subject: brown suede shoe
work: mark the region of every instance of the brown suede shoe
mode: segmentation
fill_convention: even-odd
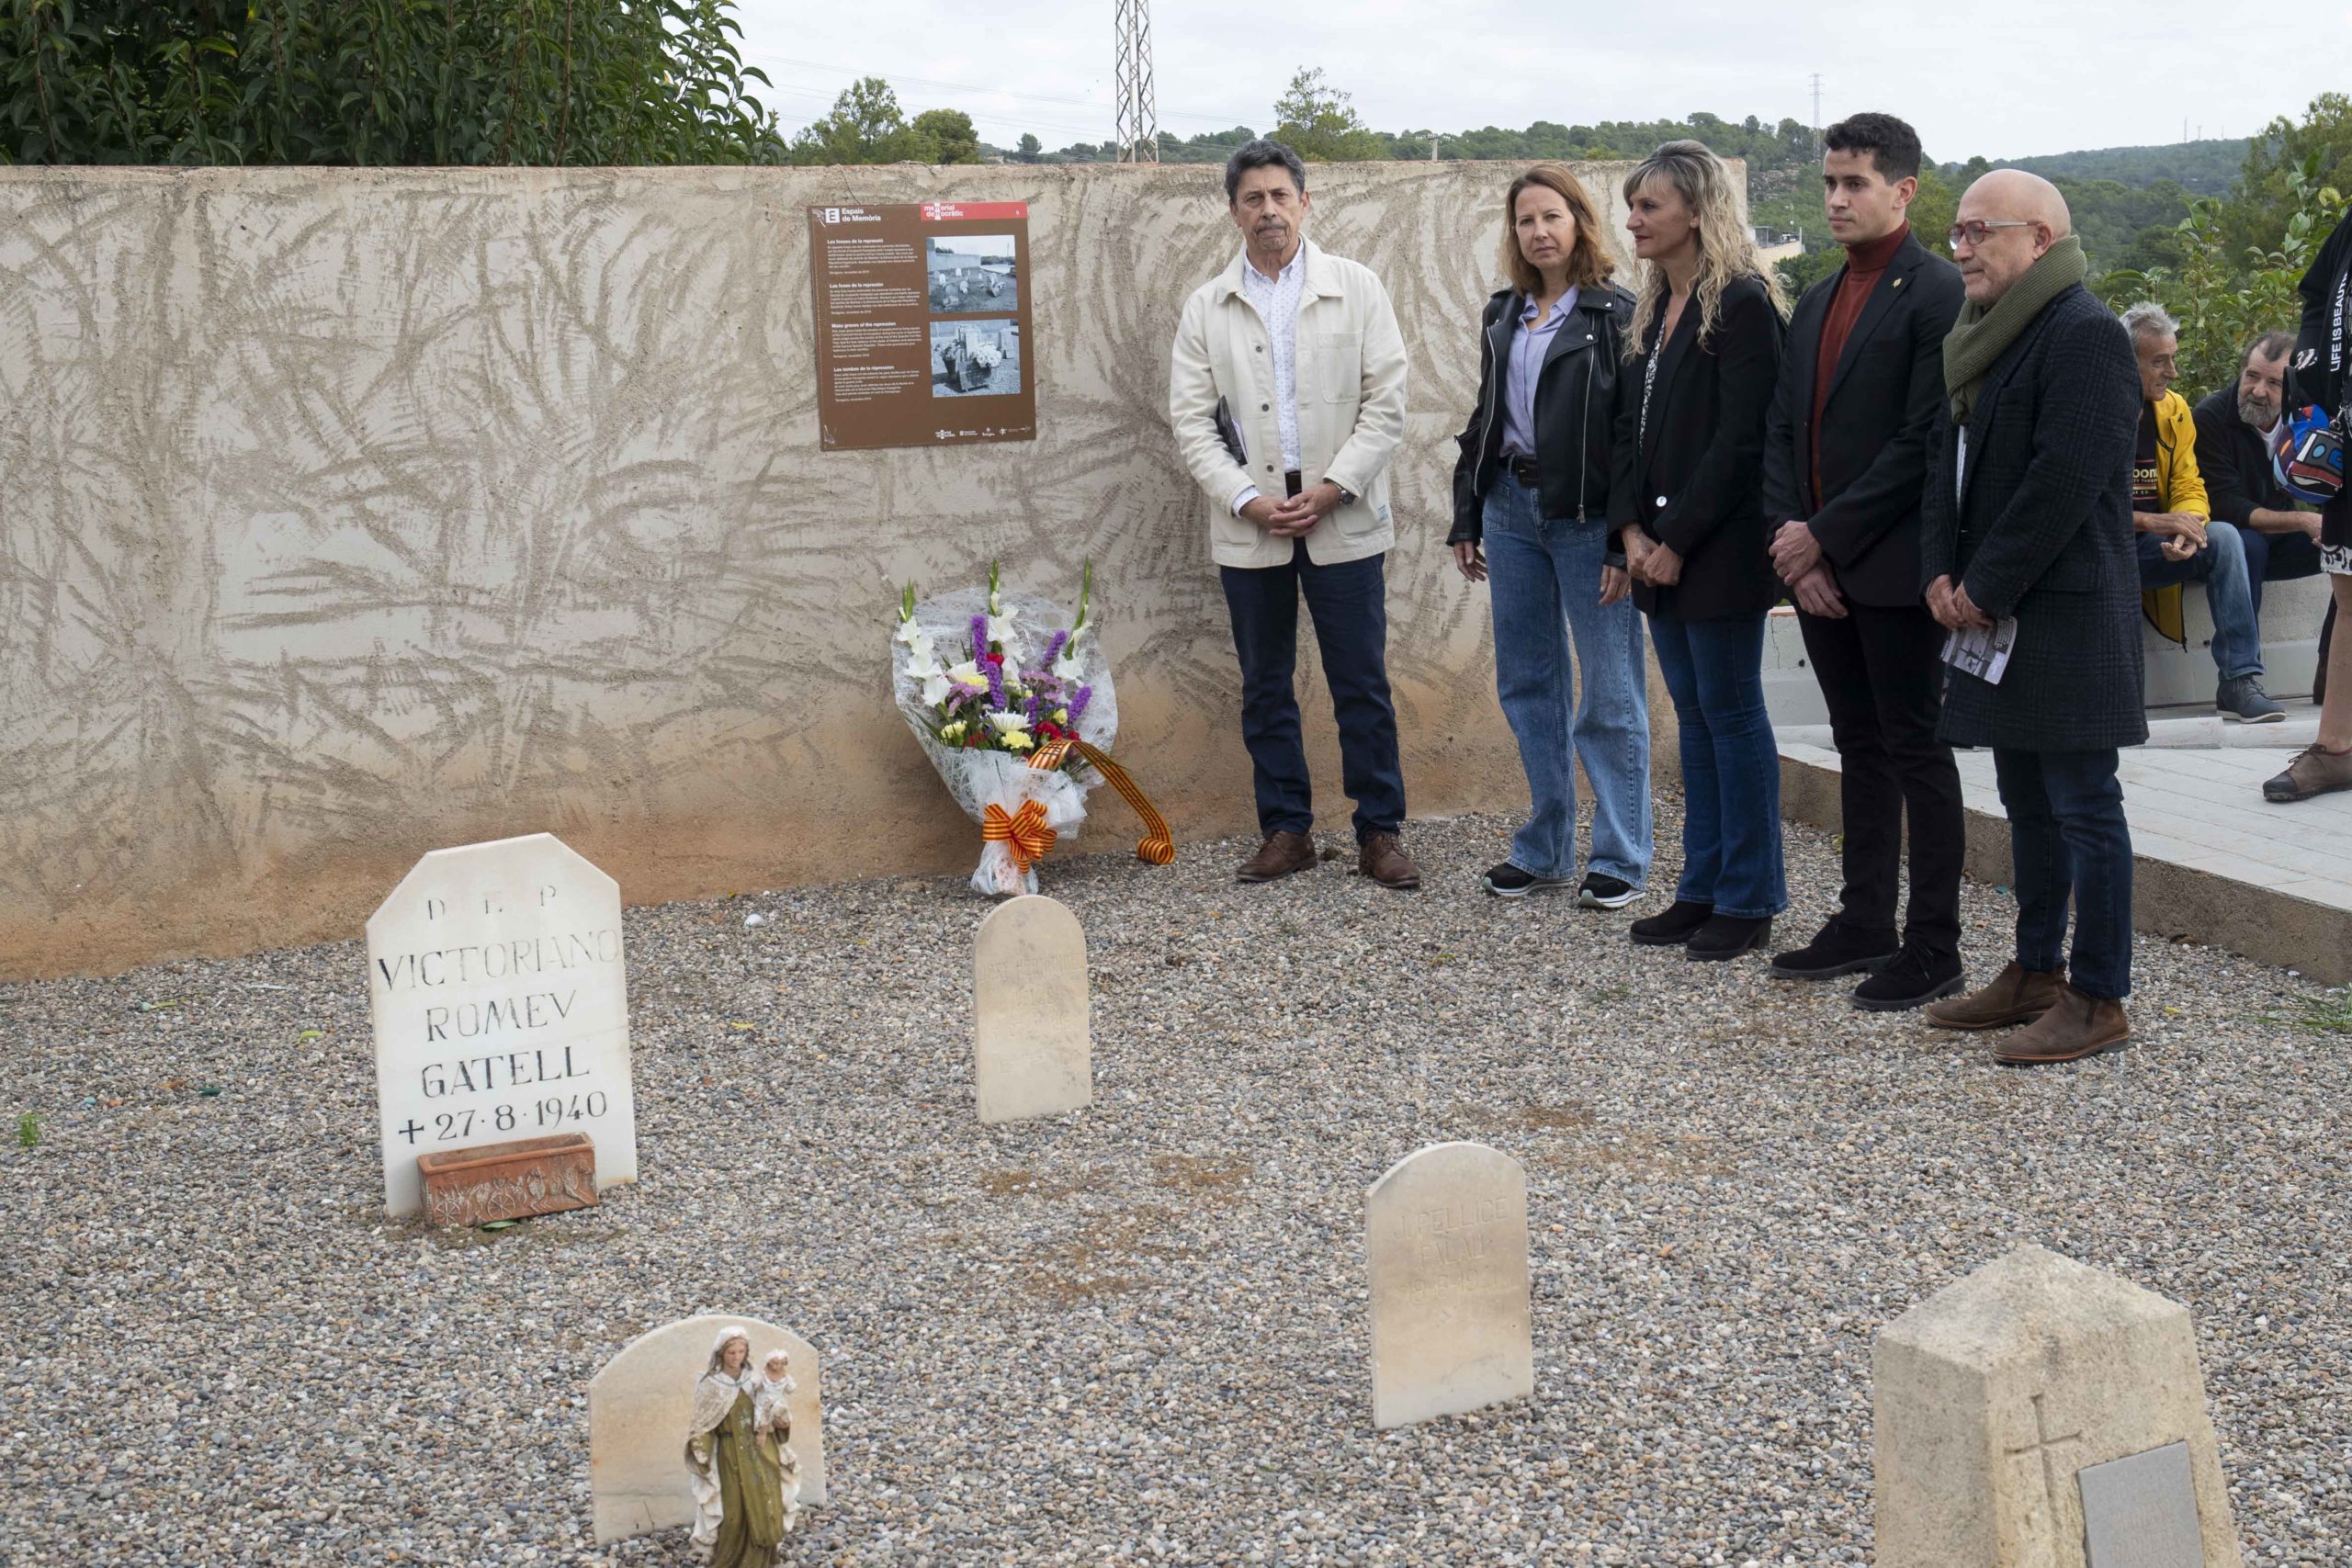
[[[2039,1019],[2001,1042],[1994,1050],[1994,1059],[2000,1065],[2012,1066],[2065,1063],[2128,1046],[2130,1024],[2120,1001],[2092,997],[2062,984],[2055,1001]]]
[[[1258,851],[1237,869],[1236,881],[1247,884],[1269,882],[1312,867],[1317,861],[1314,844],[1309,835],[1279,829],[1267,835]]]
[[[1365,837],[1360,844],[1359,873],[1394,890],[1415,890],[1420,886],[1420,874],[1416,865],[1403,849],[1398,837],[1389,833],[1374,833]]]
[[[2284,771],[2264,783],[2264,798],[2276,803],[2295,803],[2327,793],[2352,787],[2352,751],[2333,752],[2314,744],[2298,754]]]
[[[2004,1027],[2039,1019],[2052,1008],[2065,987],[2062,972],[2028,972],[2013,960],[1988,984],[1967,995],[1933,1003],[1922,1010],[1922,1017],[1933,1026],[1961,1030],[1979,1030]]]

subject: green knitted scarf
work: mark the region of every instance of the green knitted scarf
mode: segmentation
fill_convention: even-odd
[[[1975,394],[1992,366],[2046,306],[2067,288],[2083,280],[2086,273],[2086,257],[2077,238],[2069,235],[2057,241],[1989,309],[1966,301],[1944,344],[1944,378],[1953,424],[1964,426],[1969,423]]]

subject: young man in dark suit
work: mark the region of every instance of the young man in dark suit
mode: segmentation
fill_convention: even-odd
[[[2136,358],[2122,323],[2082,286],[2087,265],[2061,193],[2046,180],[2019,169],[1986,174],[1962,195],[1951,237],[1968,302],[1946,343],[1943,380],[1950,403],[1934,439],[1922,513],[1922,569],[1929,610],[1950,631],[2008,643],[2005,663],[1988,650],[1980,671],[1955,664],[1948,682],[1939,733],[1951,744],[1989,747],[2010,831],[2017,908],[2015,959],[1977,992],[1928,1005],[1924,1016],[1938,1027],[1980,1030],[2026,1023],[1992,1053],[2005,1066],[2070,1061],[2126,1043],[2132,936],[2132,851],[2118,773],[2120,749],[2146,739],[2139,585],[2132,509],[2141,388]],[[2075,913],[2071,952],[2065,941],[2070,901]]]
[[[1915,130],[1891,115],[1864,112],[1825,131],[1824,198],[1831,231],[1847,251],[1844,267],[1805,292],[1792,320],[1767,430],[1761,478],[1776,569],[1796,603],[1804,640],[1828,707],[1841,763],[1844,883],[1838,909],[1806,946],[1776,955],[1771,969],[1779,976],[1816,981],[1870,970],[1852,997],[1857,1007],[1881,1011],[1914,1008],[1961,988],[1958,913],[1964,846],[1962,789],[1951,749],[1938,739],[1944,636],[1921,597],[1919,511],[1929,443],[1943,395],[1943,344],[1963,300],[1959,271],[1911,235],[1906,212],[1916,194],[1922,151]],[[1899,940],[1896,919],[1905,809],[1910,818],[1910,902]]]

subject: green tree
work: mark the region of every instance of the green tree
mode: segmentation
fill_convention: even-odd
[[[943,108],[924,111],[914,118],[910,127],[923,145],[920,155],[927,162],[939,164],[974,164],[981,162],[978,136],[969,115],[961,110]]]
[[[923,160],[927,147],[922,135],[906,121],[893,91],[884,79],[870,76],[859,79],[838,96],[831,112],[803,128],[790,143],[790,162],[797,165],[830,164],[869,164]]]
[[[1033,133],[1023,133],[1019,140],[1014,156],[1018,162],[1032,164],[1038,162],[1043,150],[1041,141]]]
[[[2177,229],[2182,259],[2177,266],[2112,270],[2098,280],[2098,293],[2118,310],[2141,299],[2156,299],[2181,323],[2179,367],[2185,392],[2192,400],[2233,379],[2244,344],[2261,331],[2295,330],[2301,317],[2296,285],[2316,251],[2346,211],[2346,197],[2335,186],[2324,184],[2325,152],[2314,149],[2299,166],[2278,171],[2290,210],[2268,242],[2240,246],[2233,241],[2233,204],[2215,197],[2198,197]]]
[[[773,116],[746,88],[768,78],[741,62],[732,0],[390,0],[367,5],[290,0],[0,0],[0,161],[52,164],[603,164],[781,162],[785,148]]]
[[[2292,190],[2296,178],[2312,179],[2314,158],[2319,183],[2352,192],[2352,96],[2330,92],[2312,100],[2302,123],[2278,118],[2250,142],[2225,221],[2233,243],[2256,246],[2281,233],[2299,203]]]
[[[1273,107],[1276,125],[1272,136],[1307,161],[1345,162],[1385,160],[1389,156],[1389,142],[1365,126],[1352,107],[1351,96],[1328,86],[1321,69],[1300,68]]]

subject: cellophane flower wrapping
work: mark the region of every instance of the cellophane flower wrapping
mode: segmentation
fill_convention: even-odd
[[[1033,798],[1040,804],[1060,846],[1073,840],[1084,819],[1086,795],[1101,781],[1093,770],[1075,756],[1060,770],[1031,768],[1024,754],[949,746],[939,739],[940,714],[924,700],[923,681],[914,673],[922,650],[903,634],[901,623],[892,643],[893,685],[898,708],[958,805],[977,823],[992,803],[1011,815]],[[1069,680],[1091,689],[1086,704],[1069,727],[1083,740],[1108,752],[1117,731],[1117,705],[1110,670],[1091,619],[1065,648],[1058,663],[1073,667]],[[920,601],[913,606],[912,621],[938,666],[952,666],[974,657],[972,622],[988,614],[989,593],[978,588],[959,590]],[[1069,628],[1071,613],[1042,596],[1001,592],[998,624],[1010,615],[1009,637],[1001,641],[1007,671],[1040,670],[1057,632]],[[1036,874],[1021,870],[1008,843],[986,841],[969,885],[984,896],[1010,896],[1038,891]]]

